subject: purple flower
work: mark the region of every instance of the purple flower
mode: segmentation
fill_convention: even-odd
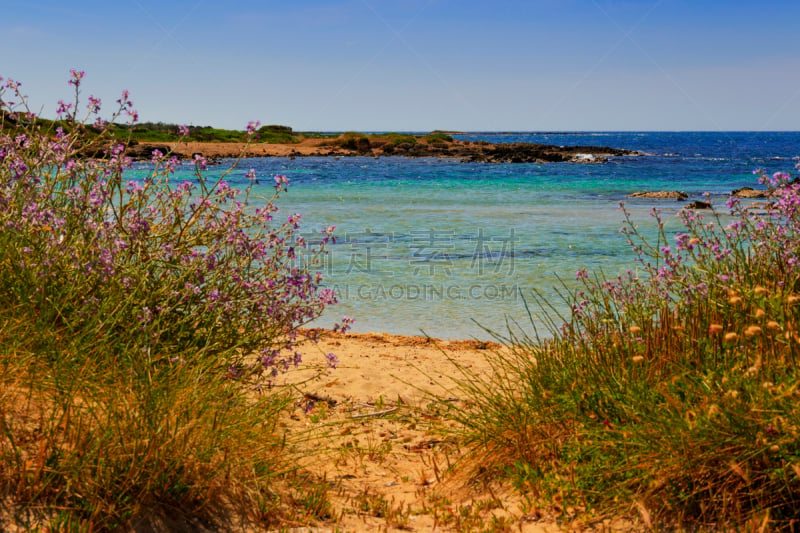
[[[205,157],[204,157],[200,154],[195,154],[193,158],[196,166],[201,170],[207,170],[207,161]]]
[[[249,121],[246,127],[246,131],[249,136],[251,136],[255,134],[260,125],[260,121]]]
[[[296,214],[289,215],[287,218],[287,222],[295,228],[299,228],[299,222],[302,217],[303,216],[298,213],[294,213]]]
[[[68,83],[77,87],[80,85],[81,81],[85,75],[85,71],[78,71],[74,69],[70,69],[71,78]]]
[[[277,192],[260,207],[250,207],[245,195],[203,172],[208,164],[202,156],[195,158],[195,176],[191,182],[173,183],[169,179],[180,161],[154,150],[151,165],[143,174],[130,174],[131,161],[122,144],[114,144],[96,157],[73,157],[74,147],[79,145],[80,128],[61,128],[44,133],[25,125],[35,123],[35,115],[24,112],[12,116],[28,118],[13,135],[0,136],[0,162],[5,172],[0,172],[0,226],[14,236],[7,247],[17,258],[12,267],[23,273],[32,291],[49,294],[51,288],[35,284],[69,283],[75,301],[64,303],[62,320],[78,331],[88,316],[120,332],[120,346],[168,360],[193,357],[184,347],[204,346],[196,356],[225,358],[269,346],[261,361],[271,375],[302,361],[298,351],[290,355],[298,327],[319,316],[325,306],[336,302],[334,291],[320,290],[321,273],[308,270],[317,262],[335,228],[323,229],[324,236],[308,244],[298,232],[301,216],[292,213],[283,224],[271,224]],[[101,100],[91,95],[86,102],[59,102],[58,114],[74,115],[85,104],[90,114],[100,112]],[[138,118],[125,90],[111,119],[116,123],[120,117]],[[242,367],[232,366],[229,377],[259,378]],[[78,88],[85,73],[73,70],[70,84]],[[278,190],[285,189],[289,179],[281,175],[274,180]],[[6,80],[0,91],[17,90],[19,84]],[[340,327],[344,332],[352,321],[347,317]],[[255,134],[259,123],[250,123],[248,131]],[[107,123],[98,118],[94,124],[104,129]],[[293,254],[302,252],[301,260],[291,261]],[[178,131],[185,136],[190,130],[181,126]],[[255,181],[254,169],[246,177]],[[328,358],[330,366],[335,366],[336,358]],[[9,101],[0,103],[7,110]]]
[[[334,354],[333,353],[329,353],[325,355],[326,359],[327,366],[330,368],[336,368],[339,362],[339,361],[338,357]]]
[[[58,106],[56,112],[58,115],[62,115],[68,113],[73,106],[74,105],[70,103],[66,103],[62,100],[58,100]]]
[[[89,96],[88,101],[87,109],[92,113],[99,113],[101,106],[101,100],[93,96]]]
[[[274,177],[275,183],[276,181],[275,189],[279,191],[282,190],[287,190],[289,182],[289,179],[284,175],[277,175]]]

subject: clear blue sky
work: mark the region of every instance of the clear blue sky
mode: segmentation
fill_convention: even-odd
[[[303,130],[800,130],[800,0],[270,0],[0,0],[0,75],[21,81],[34,106],[52,115],[58,99],[70,96],[67,80],[70,67],[86,70],[85,91],[103,98],[107,108],[123,89],[129,90],[143,120],[242,128],[249,119]]]

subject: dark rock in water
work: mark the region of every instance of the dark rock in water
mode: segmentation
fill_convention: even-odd
[[[148,160],[152,159],[154,151],[158,151],[162,154],[170,153],[171,149],[169,146],[165,145],[149,144],[145,145],[139,144],[132,144],[126,148],[126,155],[135,160]]]
[[[368,138],[363,137],[357,139],[356,144],[356,150],[361,154],[365,154],[371,151],[371,144]]]
[[[557,146],[527,143],[510,143],[485,146],[480,145],[462,146],[464,151],[463,162],[513,163],[532,163],[555,162],[603,162],[607,156],[635,155],[635,152],[607,147],[587,146]]]
[[[765,212],[771,210],[775,208],[774,202],[754,202],[744,208],[749,211]]]
[[[660,199],[667,199],[684,200],[688,198],[688,194],[681,191],[638,191],[627,196],[633,198]]]
[[[731,195],[738,198],[765,198],[767,195],[766,191],[756,190],[750,187],[741,187],[743,188],[736,189],[731,192]]]
[[[712,208],[712,204],[710,202],[700,201],[694,201],[689,204],[685,206],[685,209],[710,209]]]

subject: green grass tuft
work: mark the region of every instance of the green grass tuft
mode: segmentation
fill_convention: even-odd
[[[464,411],[446,403],[481,464],[481,473],[510,480],[529,500],[580,509],[599,518],[625,515],[647,527],[704,529],[762,527],[791,530],[800,520],[800,377],[797,364],[800,353],[800,274],[797,268],[800,247],[799,218],[794,209],[800,190],[785,177],[772,182],[776,202],[760,213],[733,202],[733,218],[715,214],[706,218],[684,211],[685,234],[668,235],[659,219],[658,243],[650,246],[629,220],[626,231],[641,259],[640,276],[632,272],[612,281],[579,271],[580,290],[566,292],[566,302],[573,312],[563,322],[551,310],[548,336],[513,336],[491,359],[496,373],[479,377],[464,368],[457,382],[468,402]],[[537,299],[538,307],[546,311],[550,303]]]

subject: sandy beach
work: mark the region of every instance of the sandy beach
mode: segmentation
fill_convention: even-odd
[[[452,380],[458,373],[449,358],[453,358],[466,368],[481,374],[492,371],[485,357],[488,351],[506,349],[496,343],[476,341],[448,341],[375,333],[342,335],[329,332],[318,344],[309,342],[303,345],[304,364],[281,377],[281,383],[304,395],[284,423],[289,434],[302,435],[302,447],[307,450],[306,469],[330,483],[333,502],[340,514],[332,526],[322,525],[320,531],[463,531],[469,520],[482,529],[495,520],[505,521],[515,530],[532,533],[562,531],[555,523],[562,509],[527,509],[510,487],[471,482],[465,467],[476,458],[466,457],[467,450],[444,431],[447,422],[437,415],[432,395],[450,402],[462,402]],[[336,369],[326,369],[324,354],[334,352],[341,361]],[[448,469],[454,465],[459,465],[458,471]]]

